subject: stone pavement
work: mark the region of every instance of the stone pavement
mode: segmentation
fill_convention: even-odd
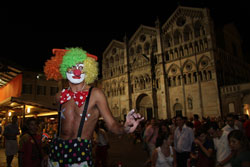
[[[142,143],[138,143],[134,144],[131,135],[126,135],[118,136],[120,135],[109,134],[110,146],[111,144],[109,151],[108,150],[109,157],[108,161],[109,163],[109,167],[115,167],[119,166],[117,164],[120,160],[122,163],[122,167],[144,167],[144,164],[147,159],[147,153],[144,151]]]
[[[5,149],[1,147],[0,148],[0,167],[7,167],[6,160]],[[14,156],[14,158],[12,162],[12,167],[18,167],[18,161],[17,156],[18,155]]]
[[[121,136],[109,133],[108,136],[109,136],[110,144],[110,148],[108,152],[109,159],[108,160],[108,167],[117,167],[118,162],[121,161],[122,163],[122,167],[144,167],[144,163],[147,159],[147,154],[143,149],[143,145],[142,143],[138,143],[134,144],[131,135],[123,135]],[[2,147],[0,147],[0,167],[7,167],[6,162],[5,149]],[[12,167],[18,167],[18,163],[17,154],[13,159],[12,163]]]

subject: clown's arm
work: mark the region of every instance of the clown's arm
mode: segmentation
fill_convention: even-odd
[[[132,110],[127,114],[126,121],[124,125],[119,124],[114,118],[112,114],[108,105],[107,100],[104,94],[101,89],[95,88],[93,90],[93,94],[91,95],[95,96],[92,98],[95,99],[96,103],[97,106],[101,115],[106,123],[109,130],[114,133],[119,134],[126,133],[130,133],[134,132],[134,131],[140,122],[141,121],[144,119],[140,114],[134,112],[134,110]]]

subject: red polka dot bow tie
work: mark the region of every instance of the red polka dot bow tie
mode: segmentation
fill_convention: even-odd
[[[85,101],[87,96],[88,96],[88,91],[84,91],[72,92],[72,91],[67,89],[63,89],[61,93],[60,99],[60,103],[62,104],[68,101],[73,97],[74,100],[77,106],[80,107],[84,104]]]

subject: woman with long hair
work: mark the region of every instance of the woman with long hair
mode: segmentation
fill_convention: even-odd
[[[229,145],[231,149],[234,154],[230,162],[231,162],[232,167],[250,167],[250,153],[249,142],[247,138],[242,131],[238,130],[234,130],[230,132],[228,136]]]

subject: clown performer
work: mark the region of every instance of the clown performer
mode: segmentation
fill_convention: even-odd
[[[91,139],[97,122],[100,116],[103,118],[109,130],[110,131],[116,134],[131,133],[135,130],[138,125],[144,118],[133,110],[128,113],[124,125],[119,124],[113,117],[108,105],[105,95],[101,89],[90,86],[89,84],[93,83],[97,78],[98,72],[98,68],[97,57],[88,53],[80,48],[68,48],[64,49],[54,49],[53,52],[55,55],[45,63],[44,70],[47,79],[53,79],[58,80],[66,77],[68,80],[69,87],[60,91],[62,92],[55,97],[60,104],[59,110],[58,131],[58,136],[50,143],[49,167],[84,167],[93,166],[91,155]]]

